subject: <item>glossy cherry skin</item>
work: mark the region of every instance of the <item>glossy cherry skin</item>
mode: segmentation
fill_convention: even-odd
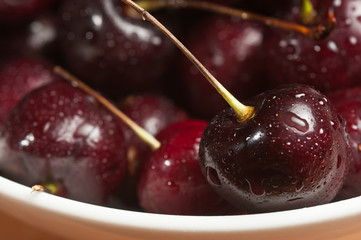
[[[359,85],[359,80],[361,76],[361,71],[359,67],[361,60],[361,34],[359,30],[361,26],[361,22],[359,19],[359,14],[361,7],[361,1],[346,0],[342,1],[316,1],[324,8],[319,9],[321,20],[315,23],[321,23],[325,21],[327,11],[331,9],[334,13],[337,22],[333,30],[328,37],[320,41],[311,40],[300,34],[289,31],[271,29],[266,39],[264,51],[267,58],[266,65],[269,71],[269,75],[274,81],[276,85],[287,83],[302,83],[311,85],[324,92],[328,92]],[[293,20],[297,19],[297,15],[292,15],[284,18]],[[332,2],[331,8],[329,8],[331,2]],[[299,21],[298,23],[304,24]]]
[[[353,160],[351,163],[350,169],[346,179],[343,187],[337,196],[337,199],[344,199],[354,197],[361,195],[361,127],[361,87],[356,87],[354,88],[346,89],[331,93],[328,96],[331,101],[336,107],[340,114],[345,118],[347,130],[350,142]]]
[[[119,107],[121,111],[141,127],[154,136],[171,124],[178,122],[184,121],[188,119],[188,114],[180,108],[170,99],[162,95],[150,94],[139,94],[135,95],[131,95],[122,100]],[[123,132],[124,132],[127,153],[128,167],[129,168],[128,177],[120,189],[119,196],[125,204],[132,206],[137,205],[137,199],[136,186],[139,179],[139,173],[147,161],[149,151],[151,151],[151,147],[142,140],[134,131],[124,124]]]
[[[216,191],[238,207],[243,208],[248,212],[267,212],[305,207],[327,203],[332,200],[341,188],[350,163],[350,148],[345,129],[345,123],[334,107],[324,95],[306,85],[286,85],[261,94],[250,100],[247,104],[255,107],[256,111],[254,117],[243,123],[238,122],[232,109],[226,109],[213,118],[205,130],[200,145],[200,159],[202,170],[210,183]]]
[[[9,116],[0,137],[0,170],[4,176],[29,186],[36,184],[46,185],[51,184],[58,186],[59,192],[56,193],[68,198],[96,204],[105,204],[108,198],[119,186],[126,173],[127,167],[124,139],[122,131],[119,125],[119,119],[112,114],[93,98],[64,81],[59,81],[47,85],[28,94],[13,110]]]
[[[159,88],[159,81],[164,72],[166,71],[174,52],[174,47],[170,40],[162,33],[148,22],[144,21],[137,15],[134,17],[128,16],[124,9],[124,5],[121,1],[115,0],[83,0],[77,1],[65,0],[61,7],[60,15],[62,23],[62,47],[67,66],[72,72],[91,85],[109,96],[116,98],[123,97],[130,92],[140,92],[157,87]]]
[[[202,121],[190,120],[188,121],[172,124],[157,135],[157,139],[161,142],[161,147],[150,154],[151,156],[141,175],[140,181],[138,187],[138,196],[141,207],[148,212],[168,214],[195,215],[202,215],[235,214],[241,212],[219,197],[207,182],[201,171],[198,158],[198,151],[200,138],[207,123]]]
[[[0,126],[5,121],[8,116],[15,105],[28,93],[35,89],[48,83],[56,81],[61,78],[54,73],[52,64],[46,61],[30,58],[15,58],[4,65],[0,70]]]
[[[220,82],[224,87],[228,89],[239,99],[246,99],[255,95],[266,89],[267,84],[266,79],[263,74],[262,54],[263,30],[262,26],[255,23],[238,20],[228,17],[216,17],[208,18],[197,25],[189,32],[186,38],[185,44],[189,49],[199,60]],[[207,80],[189,60],[182,56],[180,58],[180,74],[186,90],[186,100],[192,113],[198,117],[209,119],[221,110],[228,106],[218,92],[211,86]]]
[[[124,99],[120,105],[121,111],[149,133],[155,136],[162,130],[172,123],[184,121],[189,118],[187,113],[176,105],[172,100],[162,95],[150,94],[145,94],[131,95]],[[137,165],[144,161],[144,155],[150,148],[147,144],[128,127],[124,125],[124,133],[126,140],[128,152],[128,161]]]

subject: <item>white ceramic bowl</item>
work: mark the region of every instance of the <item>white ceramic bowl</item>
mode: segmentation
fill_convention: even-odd
[[[214,239],[225,240],[235,239],[240,240],[271,240],[275,239],[280,240],[286,239],[291,240],[305,239],[309,240],[322,239],[333,239],[352,240],[361,239],[361,197],[314,207],[273,213],[235,216],[180,216],[144,213],[110,208],[88,204],[63,198],[42,192],[32,192],[32,189],[4,178],[0,177],[0,209],[28,223],[61,236],[73,239],[104,239],[108,240],[119,239],[134,239],[157,240],[167,239],[178,240],[210,240]]]

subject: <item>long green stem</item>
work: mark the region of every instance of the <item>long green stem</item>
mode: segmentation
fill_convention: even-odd
[[[122,0],[123,2],[131,7],[135,10],[142,16],[143,20],[146,20],[150,22],[162,31],[183,53],[198,69],[207,79],[210,83],[221,95],[227,102],[235,112],[237,116],[238,122],[245,122],[249,119],[253,117],[255,111],[253,106],[247,106],[238,101],[233,95],[218,82],[215,78],[199,61],[171,32],[155,18],[148,12],[133,1],[131,0]]]

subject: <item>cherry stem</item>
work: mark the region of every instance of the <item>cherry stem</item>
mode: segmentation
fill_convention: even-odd
[[[308,24],[312,24],[314,22],[316,14],[315,10],[311,1],[312,0],[302,0],[301,14],[302,18],[302,22]]]
[[[153,136],[144,129],[137,124],[121,111],[117,107],[104,97],[71,74],[59,66],[54,67],[54,72],[62,77],[66,80],[70,82],[73,86],[79,88],[86,93],[94,97],[98,101],[103,104],[106,108],[118,117],[129,127],[145,142],[154,150],[158,149],[162,144]]]
[[[254,116],[254,111],[255,111],[253,106],[247,106],[238,101],[232,94],[219,83],[216,79],[199,61],[171,32],[154,17],[148,12],[133,1],[131,0],[121,0],[126,4],[131,7],[135,10],[141,15],[143,20],[147,20],[161,30],[184,54],[198,69],[207,79],[210,83],[220,94],[227,102],[235,112],[239,122],[245,122]]]
[[[47,183],[43,185],[33,185],[32,188],[32,192],[45,192],[50,193],[56,195],[59,191],[59,185],[52,183]]]
[[[204,1],[186,0],[177,1],[161,0],[154,1],[146,0],[140,0],[136,2],[142,7],[150,11],[157,10],[163,8],[192,8],[205,10],[223,14],[233,16],[239,17],[240,19],[258,22],[266,25],[272,27],[288,30],[294,31],[302,34],[314,40],[320,40],[326,37],[333,29],[336,23],[336,20],[332,12],[329,12],[328,16],[328,20],[327,24],[321,24],[314,27],[308,27],[294,23],[289,22],[274,18],[253,13],[239,9],[233,8],[219,4]]]
[[[59,187],[60,189],[59,185],[52,183],[48,183],[43,185],[44,189],[46,189],[49,193],[53,194],[57,194],[59,191]]]
[[[44,186],[40,185],[33,185],[32,187],[32,191],[30,192],[44,192],[45,190]]]

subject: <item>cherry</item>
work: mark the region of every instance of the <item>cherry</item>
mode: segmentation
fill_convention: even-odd
[[[264,212],[290,209],[316,205],[330,202],[341,188],[350,163],[349,144],[343,119],[324,95],[307,85],[288,85],[258,95],[250,101],[248,106],[241,103],[226,89],[215,78],[183,44],[156,19],[150,14],[131,0],[122,0],[141,14],[144,19],[159,27],[193,63],[229,104],[231,108],[223,111],[214,117],[204,131],[199,147],[199,156],[202,170],[209,182],[218,193],[238,207],[249,212]],[[330,12],[327,27],[321,26],[321,32],[307,30],[307,35],[313,37],[323,37],[329,28],[333,26],[333,16]]]
[[[160,132],[158,136],[161,142],[119,110],[109,101],[74,76],[59,67],[55,67],[55,71],[73,84],[92,96],[117,116],[141,138],[145,142],[151,147],[151,151],[148,152],[148,156],[144,155],[143,161],[147,163],[141,170],[138,191],[141,206],[147,211],[151,212],[181,214],[185,215],[188,214],[228,214],[243,213],[226,202],[213,191],[205,179],[201,172],[198,159],[198,148],[200,137],[207,123],[202,121],[185,121],[172,124]],[[173,204],[169,203],[164,205],[166,199],[172,199]],[[155,166],[158,166],[164,164],[158,171],[154,171]],[[194,201],[200,202],[202,207],[198,208]],[[171,188],[165,188],[165,184],[172,184]],[[153,178],[158,180],[153,182]]]
[[[68,83],[63,81],[57,81],[44,86],[28,94],[13,110],[6,121],[4,129],[0,136],[1,141],[0,170],[6,176],[23,184],[31,186],[35,184],[45,185],[53,194],[61,194],[65,197],[81,201],[99,204],[104,204],[109,197],[119,186],[126,173],[127,165],[123,133],[118,119],[92,97]]]
[[[184,0],[186,1],[139,1],[138,4],[152,11],[164,8],[187,8],[200,9],[232,16],[232,18],[226,17],[214,17],[205,21],[190,32],[186,43],[189,47],[188,51],[194,53],[200,61],[204,64],[204,68],[211,72],[214,76],[220,78],[220,83],[232,91],[236,98],[243,100],[260,92],[268,87],[268,81],[265,81],[262,47],[263,41],[264,29],[259,25],[250,21],[258,22],[268,26],[279,28],[285,31],[291,31],[300,33],[308,38],[315,39],[320,39],[325,37],[332,29],[334,25],[334,16],[330,12],[326,23],[308,27],[257,14],[251,13],[246,11],[208,2]],[[205,70],[197,71],[197,67],[192,59],[191,63],[181,58],[179,62],[181,66],[180,71],[181,79],[185,82],[184,87],[188,93],[186,97],[189,106],[195,116],[208,119],[220,110],[226,106],[225,102],[220,101],[220,97],[212,88],[202,76]],[[240,20],[250,20],[246,22]],[[176,45],[180,43],[175,41]]]
[[[306,207],[330,202],[341,188],[348,169],[350,157],[350,150],[345,129],[345,124],[343,119],[326,97],[307,85],[287,85],[263,93],[250,100],[249,104],[255,107],[254,116],[245,121],[237,121],[237,117],[232,109],[226,109],[213,118],[205,130],[200,145],[200,159],[203,172],[216,191],[240,208],[244,208],[249,212],[265,212]]]
[[[259,93],[266,89],[267,83],[263,74],[261,48],[263,41],[263,28],[259,24],[232,18],[220,16],[207,19],[192,29],[186,38],[185,44],[188,48],[220,82],[224,86],[228,89],[232,89],[232,93],[239,99],[246,99]],[[194,115],[208,119],[227,106],[227,104],[208,82],[192,63],[181,57],[179,62],[181,78],[188,94],[186,98],[191,109]]]
[[[144,210],[148,212],[170,214],[193,215],[205,215],[236,214],[241,212],[237,210],[220,197],[215,192],[208,183],[202,173],[200,168],[198,156],[199,141],[207,122],[194,120],[188,120],[188,121],[172,124],[157,135],[157,139],[161,142],[161,146],[153,152],[147,164],[141,174],[138,190],[139,203]]]
[[[120,110],[131,119],[150,134],[155,136],[162,130],[172,123],[179,122],[186,120],[188,117],[187,113],[174,104],[171,99],[161,95],[149,94],[138,95],[131,95],[124,99],[120,105]],[[140,137],[136,135],[132,129],[127,126],[124,126],[124,133],[127,152],[128,164],[129,169],[127,178],[120,189],[119,195],[123,202],[130,206],[137,205],[137,197],[136,188],[139,178],[139,174],[145,163],[149,153],[151,151],[151,147],[143,141]]]
[[[0,23],[7,23],[7,24],[23,22],[31,18],[37,16],[35,15],[44,10],[49,8],[53,4],[54,0],[18,0],[14,1],[0,1]]]
[[[338,194],[337,199],[344,199],[353,197],[361,195],[361,127],[359,123],[361,122],[361,87],[356,87],[354,88],[346,89],[335,92],[330,93],[328,96],[339,112],[346,120],[346,126],[350,142],[353,162],[352,160],[351,164],[350,169],[343,187]]]
[[[173,45],[158,30],[142,21],[139,17],[135,18],[130,15],[124,10],[124,4],[116,0],[85,0],[75,1],[65,0],[61,6],[60,15],[62,22],[62,46],[67,67],[76,75],[88,83],[93,87],[115,98],[129,94],[131,92],[139,92],[152,89],[159,84],[160,77],[164,74],[173,55]]]
[[[348,167],[348,146],[342,119],[325,97],[307,86],[289,86],[264,93],[247,102],[251,106],[246,106],[235,100],[198,62],[187,54],[184,45],[181,49],[196,65],[233,108],[217,115],[207,128],[213,128],[214,123],[230,124],[217,126],[219,134],[201,140],[205,142],[203,154],[206,159],[219,157],[215,162],[230,160],[230,166],[210,164],[203,169],[211,185],[203,179],[202,190],[186,189],[187,194],[205,194],[209,191],[214,194],[213,201],[205,204],[214,207],[210,210],[206,206],[198,212],[189,201],[195,195],[174,195],[170,197],[157,190],[146,193],[149,202],[141,203],[146,211],[185,214],[223,214],[226,209],[234,209],[212,190],[212,186],[241,209],[253,212],[280,210],[320,204],[330,201],[341,187]],[[97,97],[91,96],[65,83],[57,81],[31,92],[13,109],[0,136],[0,170],[6,176],[26,184],[43,184],[52,191],[67,197],[83,201],[102,204],[119,185],[126,175],[126,145],[123,130],[115,116],[101,105]],[[159,78],[171,63],[172,47],[156,30],[135,19],[122,4],[112,0],[73,1],[64,1],[61,12],[63,34],[62,45],[67,64],[79,76],[85,79],[99,90],[118,98],[129,91],[139,91],[157,85],[154,80]],[[189,178],[200,179],[201,169],[195,170],[196,155],[202,130],[198,128],[196,137],[193,133],[183,136],[187,131],[178,126],[176,130],[162,133],[159,138],[167,141],[153,148],[154,154],[143,173],[155,176],[147,167],[159,164],[164,167],[168,163],[155,155],[165,149],[172,149],[172,156],[180,157],[182,163],[183,154],[190,154],[188,162],[179,169],[168,167],[169,172],[158,172],[166,183],[189,184]],[[228,169],[239,154],[243,154],[249,164],[237,169],[235,174],[231,174],[234,169]],[[247,198],[239,200],[239,186],[232,185],[234,179],[248,187]],[[120,22],[142,31],[128,38],[123,33],[130,28],[118,28]],[[143,31],[150,33],[150,38],[161,44],[138,41]],[[145,10],[137,9],[145,20],[155,21]],[[215,138],[215,144],[224,144],[218,152],[208,147]],[[173,142],[179,146],[183,145],[190,151],[174,150]],[[166,198],[172,198],[177,205],[164,206]],[[177,173],[189,168],[194,175],[182,175]],[[248,142],[245,148],[258,150],[245,153],[242,144]],[[233,138],[241,145],[230,145]],[[127,4],[135,6],[133,1],[122,0]],[[125,58],[118,60],[121,53],[126,53]],[[231,180],[222,186],[229,175]],[[214,151],[208,156],[205,151]],[[226,150],[232,146],[234,152]],[[248,172],[243,172],[246,168],[251,168]],[[161,185],[164,189],[168,189],[167,185]],[[260,169],[253,168],[257,163]],[[145,181],[152,188],[152,183]],[[156,205],[147,206],[151,202]]]
[[[25,95],[35,89],[48,83],[53,82],[60,78],[52,72],[52,65],[47,61],[30,58],[16,58],[6,63],[1,69],[0,72],[0,126],[5,121],[7,117],[10,113],[13,108]]]
[[[361,36],[358,30],[360,28],[359,13],[361,6],[359,1],[346,0],[344,1],[332,1],[332,7],[336,20],[336,24],[333,30],[328,37],[320,41],[313,41],[293,32],[281,31],[274,31],[270,32],[265,43],[265,54],[267,57],[266,65],[269,70],[270,76],[274,80],[276,85],[284,83],[303,83],[312,85],[322,91],[327,92],[359,85],[359,80],[361,76],[360,68],[358,68],[361,58],[361,54],[359,46],[361,40]],[[318,13],[315,18],[316,21],[324,21],[324,14],[329,8],[331,1],[314,1],[319,3]],[[297,14],[286,17],[290,19],[297,19]]]
[[[120,105],[120,110],[131,119],[150,134],[155,136],[162,130],[172,123],[183,121],[189,118],[188,117],[187,113],[178,107],[168,98],[162,95],[148,94],[144,94],[142,95],[131,95],[124,99]],[[131,172],[136,175],[137,167],[144,157],[146,153],[150,148],[146,143],[135,134],[133,130],[125,126],[124,131],[128,152],[128,160],[134,168]]]

